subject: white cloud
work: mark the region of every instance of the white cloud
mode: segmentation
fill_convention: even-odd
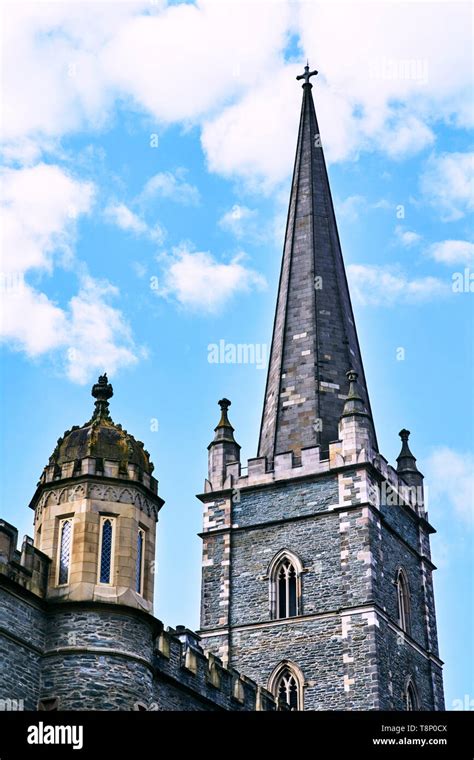
[[[173,296],[180,304],[193,310],[208,313],[215,313],[224,307],[232,296],[239,292],[245,292],[266,287],[266,282],[263,276],[255,271],[244,266],[242,262],[245,257],[241,254],[235,257],[228,263],[219,262],[208,252],[197,252],[189,250],[186,245],[173,249],[171,256],[165,258],[165,268],[159,294],[165,296]]]
[[[435,139],[433,131],[418,117],[401,113],[395,117],[393,122],[389,119],[379,131],[376,138],[378,148],[383,150],[390,157],[396,159],[404,158],[411,155],[415,154],[434,143]]]
[[[88,276],[82,278],[79,293],[71,298],[66,308],[60,308],[40,292],[25,284],[15,288],[6,288],[2,294],[1,321],[1,337],[15,350],[23,351],[31,358],[55,351],[65,368],[67,376],[74,382],[85,383],[98,371],[107,370],[113,374],[120,367],[136,363],[138,351],[132,339],[130,328],[121,311],[111,306],[109,301],[119,295],[118,290],[106,281],[97,281]]]
[[[473,192],[474,174],[474,153],[464,153],[456,152],[437,155],[432,155],[427,162],[420,181],[422,193],[429,204],[437,209],[443,221],[451,221],[459,219],[474,208],[474,196]]]
[[[205,120],[203,124],[201,140],[210,170],[230,178],[240,177],[252,188],[269,192],[289,174],[294,157],[301,96],[301,92],[294,79],[301,67],[294,65],[283,66],[274,67],[271,76],[251,89],[237,102],[219,112],[215,117]]]
[[[130,328],[121,311],[111,306],[109,301],[119,296],[119,290],[106,281],[98,281],[86,276],[77,295],[70,300],[67,317],[67,336],[65,342],[67,361],[67,374],[73,382],[84,384],[97,372],[105,368],[112,376],[118,368],[135,364],[138,360],[136,347],[133,341]]]
[[[183,169],[179,169],[175,172],[165,172],[157,173],[147,181],[137,201],[148,201],[156,197],[167,198],[184,205],[197,205],[200,200],[200,196],[198,188],[184,180],[185,172]]]
[[[143,279],[147,273],[148,270],[146,265],[141,262],[137,261],[132,261],[131,266],[136,275],[139,279]]]
[[[367,212],[373,209],[392,209],[393,205],[389,203],[386,199],[382,198],[374,202],[369,202],[365,196],[359,195],[352,195],[343,200],[335,198],[336,214],[338,218],[353,222],[358,220],[362,212]]]
[[[37,291],[24,282],[14,287],[7,286],[2,291],[0,317],[0,338],[16,350],[23,351],[30,357],[36,357],[58,348],[64,344],[66,333],[66,320],[64,311],[49,300],[45,294]]]
[[[324,67],[314,89],[326,155],[330,161],[348,160],[363,150],[380,150],[395,159],[421,150],[433,142],[433,125],[440,120],[464,126],[469,124],[468,96],[471,80],[469,6],[465,3],[422,3],[409,5],[389,3],[261,2],[200,0],[172,5],[137,1],[114,3],[10,3],[6,24],[4,107],[4,131],[10,160],[16,150],[19,158],[30,162],[44,142],[81,129],[104,128],[117,102],[152,115],[158,125],[178,122],[202,126],[202,143],[211,170],[269,190],[291,172],[301,91],[293,79],[300,67],[284,62],[284,50],[290,33],[301,35],[302,59],[316,51]],[[363,28],[363,46],[354,38],[354,28]],[[344,25],[339,19],[344,7]]]
[[[224,213],[218,222],[219,226],[228,231],[232,232],[239,239],[245,236],[249,231],[249,222],[254,221],[257,215],[257,211],[246,206],[238,204],[234,204],[231,209]],[[251,230],[253,234],[256,231],[253,224]]]
[[[349,132],[358,129],[357,147],[361,147],[367,139],[395,156],[423,147],[430,142],[430,123],[440,119],[467,124],[466,104],[472,81],[470,54],[470,10],[465,3],[416,3],[410,4],[382,2],[357,2],[347,3],[303,2],[297,6],[299,12],[298,27],[301,31],[303,52],[311,58],[317,50],[319,65],[324,65],[323,75],[334,92],[343,93],[347,102],[358,107],[361,116],[357,121],[352,113],[339,127],[345,134],[344,142],[350,147],[352,138]],[[323,135],[329,135],[333,120],[322,102],[320,125]],[[354,29],[363,29],[363,45],[354,36]],[[447,27],[450,31],[449,40],[446,36]],[[344,20],[341,25],[341,8]]]
[[[136,17],[124,24],[101,53],[101,63],[108,79],[161,122],[194,121],[265,76],[276,61],[276,56],[285,44],[290,16],[289,2],[268,2],[247,3],[236,0],[217,2],[213,0],[199,0],[194,4],[182,4],[170,6],[157,15]]]
[[[459,518],[463,524],[473,525],[474,521],[474,455],[470,453],[462,453],[445,446],[436,449],[429,458],[426,464],[425,471],[426,475],[425,482],[428,488],[429,510],[434,503],[436,509],[449,519],[453,517]]]
[[[160,225],[156,223],[152,228],[141,218],[123,203],[111,202],[104,211],[105,218],[123,230],[131,232],[137,235],[146,237],[159,244],[163,242],[165,235],[164,231]]]
[[[355,222],[359,217],[360,210],[367,208],[367,200],[364,196],[358,195],[354,195],[346,198],[347,199],[341,200],[335,199],[335,205],[338,218],[345,219],[350,222]]]
[[[39,164],[33,167],[21,169],[3,169],[1,173],[2,183],[3,226],[2,235],[2,269],[3,273],[14,272],[23,272],[32,268],[51,270],[54,256],[60,252],[63,257],[70,255],[70,248],[74,238],[76,218],[90,211],[94,196],[94,187],[91,183],[78,181],[58,166],[43,164]]]
[[[429,256],[438,262],[450,265],[453,264],[474,264],[474,243],[462,240],[445,240],[431,245],[428,252]]]
[[[422,236],[414,231],[406,230],[401,226],[397,225],[395,229],[395,234],[397,238],[401,243],[404,247],[410,247],[415,244],[419,242],[422,238]]]
[[[121,312],[110,305],[110,300],[119,294],[108,282],[98,282],[87,276],[82,276],[80,291],[63,308],[27,282],[28,275],[35,270],[53,276],[55,265],[67,265],[71,271],[74,265],[74,242],[77,219],[91,210],[95,188],[91,183],[79,181],[58,166],[39,164],[33,167],[18,169],[5,169],[2,173],[2,194],[4,225],[2,232],[2,288],[0,334],[2,340],[16,350],[25,352],[29,357],[38,357],[53,352],[60,357],[71,380],[85,383],[92,373],[107,367],[112,371],[136,361],[137,351],[133,344],[129,328]]]
[[[410,279],[403,273],[399,271],[394,267],[389,267],[366,265],[354,265],[346,267],[351,287],[351,293],[354,301],[362,305],[380,306],[378,305],[391,306],[403,303],[409,303],[424,302],[450,294],[450,285],[434,277],[429,276],[416,279]]]

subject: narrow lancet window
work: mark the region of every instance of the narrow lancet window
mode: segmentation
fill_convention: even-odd
[[[285,559],[279,566],[277,573],[277,603],[276,618],[282,618],[292,617],[297,615],[297,574],[294,566],[289,559]]]
[[[143,530],[139,528],[137,536],[137,548],[136,571],[136,590],[138,594],[143,594],[143,575],[144,553],[144,549],[145,535]]]
[[[103,521],[102,526],[101,551],[100,568],[100,574],[99,579],[100,583],[107,584],[111,583],[112,548],[113,538],[113,523],[111,519],[108,518]]]
[[[70,557],[71,553],[72,533],[72,519],[64,519],[60,525],[60,537],[59,560],[58,585],[62,585],[67,584],[69,579]]]

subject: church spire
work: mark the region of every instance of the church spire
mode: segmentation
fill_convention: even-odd
[[[365,378],[346,277],[326,167],[309,79],[318,73],[310,70],[307,63],[304,73],[296,79],[304,79],[302,105],[277,302],[258,453],[271,459],[277,454],[292,450],[298,457],[302,448],[320,445],[324,455],[330,442],[338,439],[338,423],[350,387],[346,373],[351,369],[357,373],[359,391],[373,427]]]

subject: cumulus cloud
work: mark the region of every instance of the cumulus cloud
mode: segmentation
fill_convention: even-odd
[[[397,225],[395,229],[395,234],[398,240],[402,245],[406,247],[410,247],[417,243],[421,240],[422,236],[414,231],[406,230],[401,226]]]
[[[45,295],[25,283],[19,283],[17,287],[6,287],[2,295],[0,336],[15,350],[23,351],[30,357],[37,357],[52,352],[59,357],[70,380],[83,384],[105,367],[112,373],[121,367],[136,363],[139,351],[134,344],[129,326],[121,311],[110,304],[111,300],[119,295],[119,291],[106,281],[98,281],[88,276],[83,276],[78,293],[70,299],[65,308],[61,308]]]
[[[137,235],[146,237],[159,244],[163,242],[165,235],[163,228],[158,223],[151,227],[125,204],[113,202],[108,205],[104,211],[105,218],[110,222],[114,224],[124,231],[128,231]]]
[[[428,488],[429,508],[434,504],[439,512],[441,508],[445,516],[458,518],[464,524],[473,526],[474,522],[474,457],[473,453],[460,452],[444,446],[435,449],[427,461],[425,468],[425,482]]]
[[[221,310],[236,293],[265,288],[266,282],[263,276],[244,265],[244,254],[239,254],[227,263],[219,262],[208,252],[191,251],[187,246],[174,248],[170,256],[161,257],[165,265],[163,275],[157,292],[162,296],[175,298],[179,304],[192,310],[207,313],[215,313]]]
[[[172,4],[155,15],[137,15],[124,24],[102,52],[100,61],[107,76],[120,90],[126,93],[161,122],[194,121],[252,85],[276,63],[277,56],[285,45],[290,17],[290,4],[284,1],[275,3],[243,3],[238,0],[228,0],[224,3],[213,0],[200,0],[195,4]],[[249,23],[253,30],[249,34]]]
[[[445,221],[454,221],[463,217],[474,208],[473,184],[474,180],[474,153],[465,153],[455,152],[438,155],[433,154],[427,162],[422,174],[420,182],[422,194],[427,202],[439,211],[441,218]]]
[[[184,205],[197,205],[200,200],[199,190],[193,185],[185,181],[184,177],[186,173],[184,169],[180,168],[174,172],[167,171],[156,174],[147,181],[138,199],[142,202],[148,201],[158,197],[169,199]]]
[[[79,216],[90,211],[94,196],[94,186],[90,183],[77,180],[58,166],[41,163],[35,166],[21,169],[3,169],[1,173],[2,187],[3,228],[2,233],[2,269],[4,273],[13,272],[24,272],[29,269],[38,268],[51,271],[54,255],[68,256],[74,239],[75,221]]]
[[[247,234],[255,232],[255,227],[253,223],[257,215],[257,211],[244,205],[234,204],[231,209],[224,213],[218,222],[219,226],[225,230],[232,232],[239,239],[243,237]]]
[[[335,199],[335,205],[338,218],[345,219],[351,222],[355,221],[359,218],[360,210],[367,208],[367,200],[364,196],[358,195],[353,195],[341,200]]]
[[[1,339],[15,350],[24,351],[29,357],[37,357],[57,351],[71,380],[85,383],[91,374],[107,365],[111,371],[136,361],[136,352],[128,325],[121,312],[110,305],[110,300],[119,294],[108,282],[100,282],[82,274],[79,292],[64,305],[60,306],[28,281],[28,276],[35,271],[53,276],[56,265],[67,265],[73,277],[76,224],[79,217],[90,212],[94,200],[95,188],[91,183],[78,180],[57,165],[39,164],[33,167],[2,170],[2,195],[4,226],[2,232],[2,260],[0,332]]]
[[[336,214],[338,218],[353,222],[359,219],[362,212],[366,213],[371,210],[390,209],[393,207],[386,199],[382,198],[376,201],[369,202],[365,196],[359,195],[353,195],[341,200],[336,197],[334,200],[336,210]]]
[[[72,382],[86,383],[93,374],[105,367],[113,375],[119,368],[135,364],[138,360],[138,355],[144,355],[142,351],[135,346],[129,324],[120,310],[112,306],[110,301],[119,296],[119,289],[104,280],[96,280],[86,275],[82,280],[79,292],[69,302],[66,315],[67,337],[64,343],[67,360],[67,373]]]
[[[432,244],[428,250],[428,255],[433,259],[438,262],[450,265],[457,264],[474,265],[474,243],[463,240],[446,240]]]
[[[303,58],[317,51],[324,66],[314,90],[326,154],[330,161],[347,160],[363,150],[379,150],[395,159],[418,152],[433,143],[433,125],[440,120],[468,127],[471,116],[466,106],[471,80],[469,7],[462,3],[413,3],[407,11],[403,4],[362,2],[344,4],[344,26],[340,22],[340,3],[308,2],[255,2],[199,0],[195,3],[165,4],[141,0],[117,3],[11,3],[6,23],[4,103],[4,131],[10,159],[16,151],[20,160],[31,161],[43,142],[85,128],[104,128],[118,102],[151,115],[158,124],[194,124],[202,129],[202,143],[210,170],[270,190],[291,172],[301,91],[293,79],[301,67],[284,60],[289,33],[298,35]],[[364,29],[364,45],[354,44],[353,28]]]
[[[0,314],[0,338],[16,350],[24,351],[29,357],[36,357],[58,348],[65,343],[66,331],[66,320],[64,311],[55,304],[43,293],[39,292],[20,279],[13,285],[10,281],[2,288]]]
[[[364,306],[391,306],[403,303],[425,302],[450,294],[450,285],[437,278],[429,276],[420,278],[411,279],[395,267],[352,264],[347,267],[351,288],[351,293],[354,301]]]

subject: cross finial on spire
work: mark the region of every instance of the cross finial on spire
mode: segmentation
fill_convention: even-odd
[[[307,64],[304,68],[304,73],[300,75],[299,75],[295,78],[298,80],[304,79],[305,81],[304,85],[310,84],[310,77],[318,74],[318,70],[309,71],[309,63],[307,60]]]

